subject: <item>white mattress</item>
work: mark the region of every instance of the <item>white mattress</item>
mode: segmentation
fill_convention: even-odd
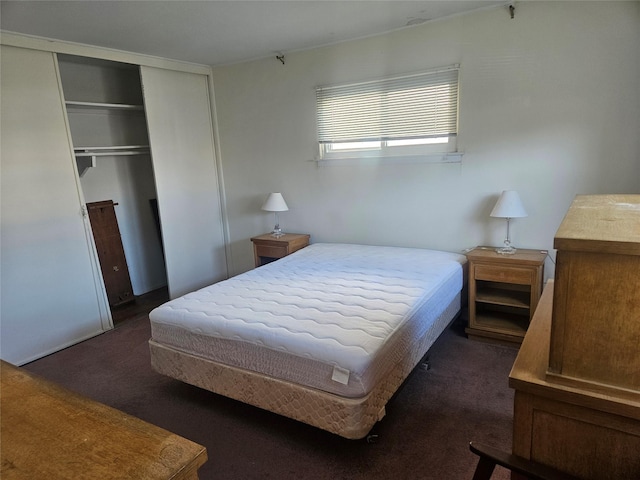
[[[313,244],[282,259],[168,302],[150,313],[153,340],[179,350],[229,365],[254,371],[346,397],[362,397],[397,363],[407,349],[425,335],[431,335],[434,342],[446,326],[447,316],[441,315],[453,301],[459,302],[463,281],[464,255],[421,249],[340,244]]]

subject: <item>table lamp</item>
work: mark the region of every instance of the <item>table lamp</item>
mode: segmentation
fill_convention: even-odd
[[[506,238],[504,242],[504,247],[497,248],[496,252],[500,254],[507,255],[514,254],[517,250],[511,245],[510,236],[510,219],[515,218],[527,217],[527,214],[517,192],[513,190],[505,190],[502,193],[490,214],[491,217],[506,218],[507,222],[507,231]]]
[[[262,206],[262,210],[272,212],[274,212],[275,218],[275,226],[271,234],[272,236],[276,237],[280,237],[284,235],[281,230],[279,225],[278,216],[278,212],[284,211],[288,211],[288,207],[281,193],[270,193],[268,197]]]

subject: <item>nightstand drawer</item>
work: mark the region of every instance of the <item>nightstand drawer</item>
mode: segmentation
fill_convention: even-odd
[[[502,265],[497,266],[491,265],[475,265],[474,274],[474,278],[477,280],[481,280],[498,282],[515,284],[530,285],[533,279],[533,271],[529,268],[524,268],[510,267]]]
[[[260,245],[256,245],[256,255],[263,257],[277,258],[281,258],[287,255],[287,250],[288,250],[287,246],[276,246]]]

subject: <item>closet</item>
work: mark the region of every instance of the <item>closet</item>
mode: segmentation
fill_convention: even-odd
[[[0,305],[0,353],[3,360],[21,365],[113,328],[107,296],[86,203],[113,200],[135,295],[165,283],[172,298],[227,278],[227,244],[217,161],[214,146],[210,67],[89,46],[0,32],[0,105],[2,136],[0,156],[0,262],[2,301]]]
[[[132,300],[136,297],[167,285],[166,270],[153,208],[157,199],[140,77],[139,66],[91,58],[58,54],[60,76],[81,188],[87,206],[94,203],[111,202],[115,207],[104,211],[116,216],[109,232],[101,234],[104,216],[95,211],[88,211],[109,303],[112,308]]]

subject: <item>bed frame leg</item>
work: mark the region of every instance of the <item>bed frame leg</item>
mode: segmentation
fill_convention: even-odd
[[[421,368],[426,371],[427,370],[431,369],[430,368],[429,356],[427,355],[425,355],[422,359],[420,363],[420,368]]]

